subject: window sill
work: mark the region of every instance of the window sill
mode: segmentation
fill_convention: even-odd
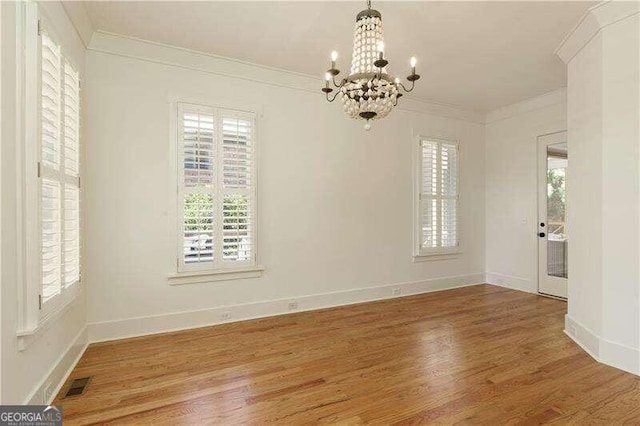
[[[462,253],[459,249],[454,251],[448,251],[428,253],[424,253],[413,256],[413,262],[415,263],[419,262],[423,262],[443,260],[449,260],[458,258]]]
[[[247,268],[223,270],[193,271],[185,272],[180,272],[169,276],[168,279],[170,285],[177,285],[223,281],[240,279],[257,278],[261,277],[264,270],[264,267],[247,267]]]
[[[18,348],[20,352],[26,349],[41,336],[61,317],[69,310],[82,292],[82,288],[78,292],[65,303],[49,314],[43,319],[33,328],[18,330],[16,334],[18,339]]]

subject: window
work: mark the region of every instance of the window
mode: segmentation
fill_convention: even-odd
[[[39,40],[39,112],[38,165],[38,186],[40,266],[40,305],[42,316],[46,316],[72,296],[80,279],[80,209],[80,81],[78,72],[64,55],[61,47],[45,29],[41,29]]]
[[[256,113],[182,103],[178,103],[178,244],[179,250],[177,262],[179,272],[200,271],[227,271],[255,267],[256,263]]]
[[[416,222],[416,256],[434,254],[441,254],[455,252],[459,249],[458,232],[458,142],[445,140],[419,137],[419,142],[417,179],[416,202],[417,207]]]

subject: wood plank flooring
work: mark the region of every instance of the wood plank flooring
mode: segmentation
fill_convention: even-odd
[[[104,423],[109,424],[291,424],[316,423],[365,424],[640,424],[640,378],[594,361],[562,333],[566,303],[487,284],[403,298],[90,345],[69,379],[94,376],[83,396],[55,400],[62,405],[66,424]]]

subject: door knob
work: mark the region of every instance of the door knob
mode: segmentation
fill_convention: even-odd
[[[543,232],[541,232],[537,235],[541,238],[543,238],[547,235]]]

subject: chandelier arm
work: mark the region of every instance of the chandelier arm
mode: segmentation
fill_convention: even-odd
[[[346,79],[342,79],[339,84],[336,83],[335,76],[332,77],[334,78],[332,78],[334,86],[339,89],[346,84]]]
[[[337,97],[340,92],[341,91],[336,91],[333,97],[330,100],[329,93],[325,93],[326,95],[326,100],[330,102],[333,102]]]
[[[411,86],[409,89],[406,88],[402,82],[397,83],[402,87],[404,91],[408,93],[412,91],[414,89],[415,83],[413,80]]]

